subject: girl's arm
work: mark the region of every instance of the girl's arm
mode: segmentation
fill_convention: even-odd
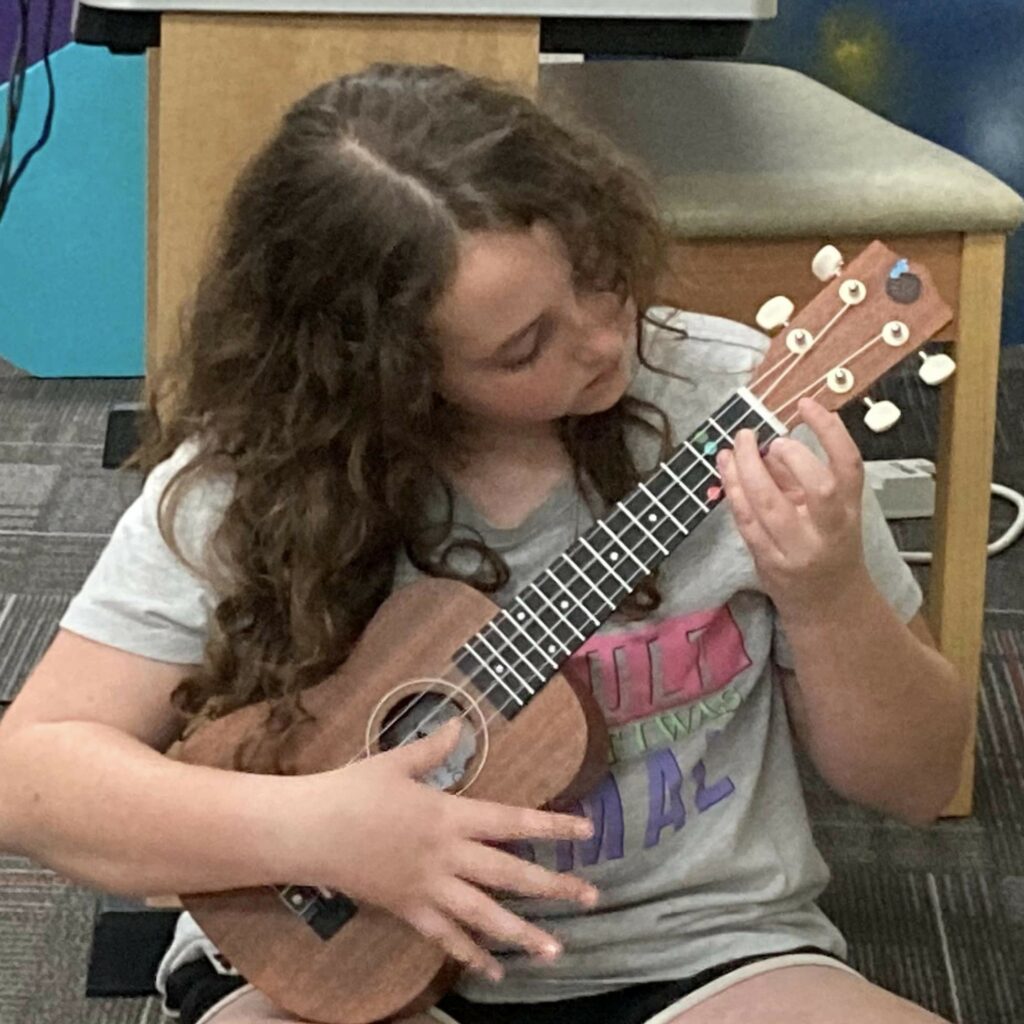
[[[842,796],[915,824],[926,824],[938,816],[951,798],[959,780],[969,726],[969,691],[949,663],[934,648],[928,629],[919,614],[906,626],[868,580],[837,596],[817,613],[783,623],[798,668],[781,673],[792,727],[824,779]]]
[[[934,647],[920,616],[908,627],[874,584],[866,564],[862,534],[863,464],[858,450],[839,417],[813,401],[801,399],[800,414],[820,442],[827,462],[792,437],[775,441],[762,459],[751,431],[740,431],[732,453],[723,451],[718,463],[736,524],[752,554],[762,584],[775,605],[792,654],[794,672],[785,681],[789,709],[796,729],[824,778],[842,794],[915,823],[936,818],[956,788],[970,720],[970,689]]]
[[[280,869],[278,824],[289,779],[247,775],[175,762],[160,754],[176,738],[181,726],[168,697],[189,667],[153,661],[61,631],[0,723],[0,848],[33,857],[73,879],[111,892],[133,895],[192,892],[271,883]]]
[[[460,735],[453,722],[426,739],[333,770],[286,777],[227,771],[175,762],[162,754],[182,727],[167,699],[188,668],[137,656],[62,630],[0,723],[0,847],[35,859],[73,879],[104,890],[132,895],[202,892],[284,883],[322,885],[387,909],[442,946],[451,957],[497,980],[502,970],[479,936],[517,945],[545,959],[559,954],[559,944],[548,932],[505,909],[489,894],[494,891],[594,905],[595,888],[570,874],[557,874],[496,847],[511,839],[583,840],[593,835],[587,819],[446,794],[418,781],[451,753]]]

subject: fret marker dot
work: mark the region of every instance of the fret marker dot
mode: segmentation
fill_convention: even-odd
[[[492,667],[495,672],[500,673],[504,671],[504,666],[500,664],[496,663],[492,663]]]
[[[557,649],[555,644],[550,644],[548,647],[548,652],[551,653],[555,653]]]
[[[617,552],[612,552],[608,555],[611,561],[615,561],[619,557]]]
[[[525,612],[521,611],[519,611],[516,616],[521,622],[525,617]]]
[[[657,522],[657,514],[652,512],[648,516],[648,521],[653,522]]]
[[[569,606],[569,601],[564,599],[560,602],[560,607],[563,609],[567,609]]]

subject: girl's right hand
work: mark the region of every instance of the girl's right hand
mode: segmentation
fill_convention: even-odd
[[[312,847],[321,862],[314,865],[315,883],[384,908],[442,946],[451,957],[497,981],[503,976],[497,960],[471,937],[471,933],[517,946],[549,960],[562,952],[554,937],[501,906],[485,889],[548,899],[576,901],[589,908],[597,902],[597,889],[570,874],[558,874],[495,847],[494,843],[518,839],[583,840],[593,835],[590,821],[579,817],[466,798],[437,790],[418,780],[444,762],[460,737],[456,722],[450,722],[430,736],[339,769],[295,778],[310,788],[290,810],[304,818],[292,833],[305,839],[302,860],[308,877]]]

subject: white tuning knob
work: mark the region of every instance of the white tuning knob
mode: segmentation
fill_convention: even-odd
[[[825,282],[837,276],[844,263],[841,253],[836,247],[830,244],[821,248],[813,258],[811,266],[813,274],[820,280]]]
[[[760,308],[756,316],[756,323],[765,331],[770,332],[788,324],[795,308],[794,303],[785,296],[780,295],[767,300]]]
[[[868,411],[865,415],[864,420],[865,424],[875,433],[882,433],[892,428],[901,418],[901,410],[891,401],[885,400],[874,402],[865,396],[864,401],[868,407]]]
[[[956,367],[954,362],[948,355],[942,354],[928,355],[920,351],[919,355],[924,363],[919,369],[919,376],[925,383],[934,386],[942,383],[950,377],[955,371]]]

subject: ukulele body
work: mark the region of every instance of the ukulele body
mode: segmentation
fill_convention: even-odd
[[[475,747],[434,784],[470,797],[535,808],[589,792],[607,770],[607,734],[598,705],[558,673],[509,719],[501,708],[511,701],[506,691],[459,676],[451,667],[453,653],[496,615],[496,605],[471,587],[456,581],[425,579],[399,589],[380,606],[346,663],[325,681],[303,692],[302,703],[317,719],[294,728],[284,772],[304,775],[336,768],[381,749],[380,735],[394,746],[420,715],[425,732],[434,730],[455,701],[478,733]],[[182,896],[182,903],[233,967],[276,1003],[304,1019],[329,1024],[365,1024],[421,1009],[437,1000],[457,975],[441,948],[386,911],[363,903],[340,925],[330,923],[330,912],[296,914],[273,886]],[[267,705],[257,703],[204,724],[168,752],[178,761],[234,769],[235,753],[246,740],[244,771],[271,772],[273,748],[266,742],[250,751],[251,739],[265,735]],[[401,821],[393,822],[396,847],[403,842]]]

